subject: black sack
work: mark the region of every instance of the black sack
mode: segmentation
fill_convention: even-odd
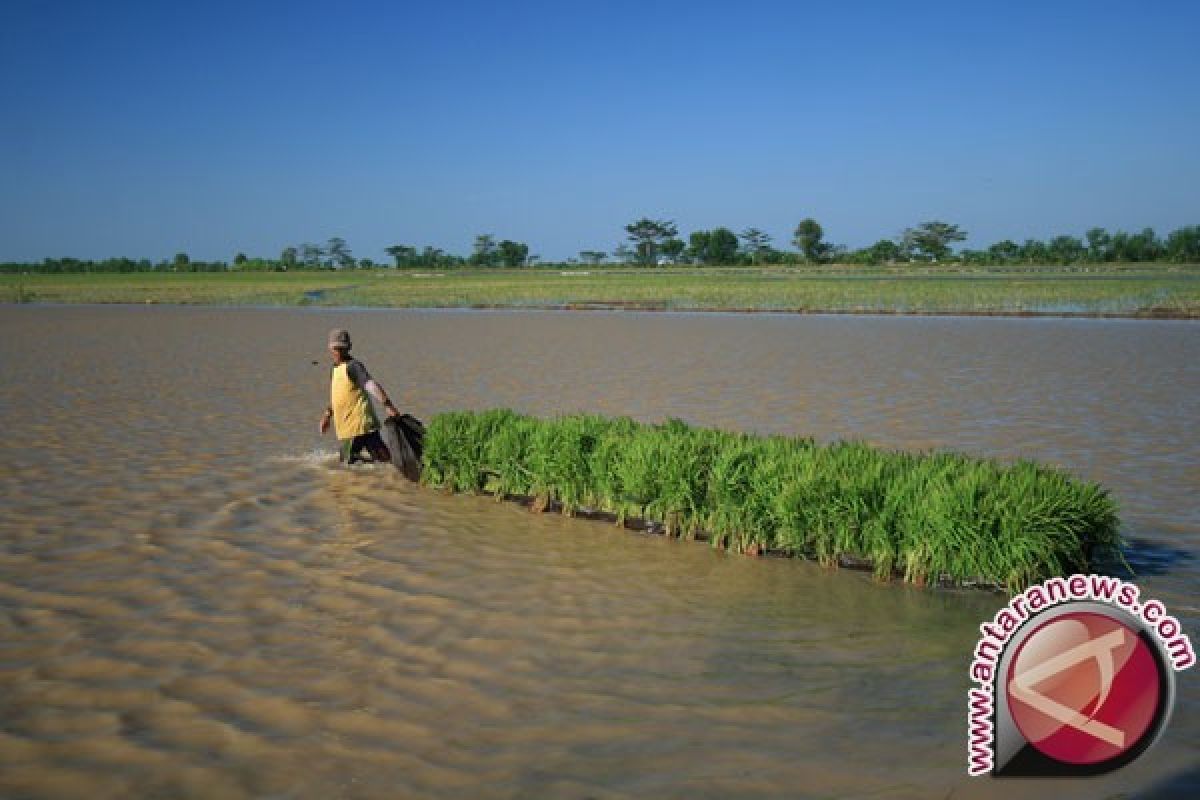
[[[416,482],[420,477],[425,429],[421,422],[409,414],[387,417],[384,423],[384,439],[391,455],[392,464],[410,480]]]

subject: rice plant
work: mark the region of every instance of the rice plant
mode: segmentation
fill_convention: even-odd
[[[707,537],[714,546],[737,552],[769,552],[814,559],[827,566],[867,564],[881,581],[897,576],[916,584],[993,585],[1013,592],[1051,576],[1080,571],[1120,555],[1121,541],[1116,506],[1105,489],[1029,460],[1008,464],[951,453],[909,453],[885,451],[855,441],[818,445],[810,439],[753,435],[692,427],[677,419],[651,426],[626,418],[574,415],[545,420],[497,409],[480,412],[450,412],[434,416],[426,433],[424,483],[454,491],[532,497],[540,509],[556,504],[568,515],[585,508],[613,513],[620,525],[630,516],[661,525],[668,536]]]

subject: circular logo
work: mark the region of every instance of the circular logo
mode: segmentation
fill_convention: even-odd
[[[1010,662],[1005,684],[1011,718],[1026,741],[1047,757],[1066,764],[1093,765],[1136,757],[1154,738],[1165,719],[1168,679],[1164,665],[1151,644],[1123,622],[1105,613],[1078,611],[1059,615],[1038,627],[1023,641]]]

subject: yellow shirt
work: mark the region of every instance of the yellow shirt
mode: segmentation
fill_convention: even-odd
[[[378,423],[364,388],[351,379],[349,371],[350,365],[355,364],[355,373],[359,376],[365,376],[366,372],[357,361],[352,360],[333,366],[331,380],[331,405],[336,436],[340,439],[349,439],[378,429]]]

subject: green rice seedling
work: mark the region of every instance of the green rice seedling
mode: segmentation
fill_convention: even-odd
[[[795,477],[797,464],[803,460],[811,449],[811,442],[779,436],[771,436],[766,438],[750,437],[747,441],[754,449],[746,475],[745,494],[739,514],[740,519],[732,531],[728,546],[743,552],[763,552],[785,550],[779,533],[788,524],[777,501]],[[728,492],[729,487],[727,483],[719,488],[719,492]]]
[[[825,500],[827,517],[826,558],[837,560],[847,556],[857,559],[865,559],[864,532],[862,528],[864,521],[870,518],[871,484],[871,471],[877,460],[871,452],[858,443],[846,442],[833,445],[828,450],[829,459],[828,464],[835,482],[833,489]]]
[[[837,494],[842,500],[834,505],[833,514],[836,521],[833,547],[838,558],[846,556],[872,564],[875,577],[882,580],[890,578],[898,556],[897,515],[905,502],[911,502],[913,496],[902,489],[902,480],[897,473],[900,460],[892,455],[876,451],[861,443],[849,443],[833,451],[837,457]]]
[[[627,416],[607,420],[607,426],[600,435],[590,457],[589,469],[593,479],[589,501],[595,508],[617,514],[617,525],[623,525],[629,510],[625,491],[623,487],[619,465],[631,442],[643,427]]]
[[[532,480],[530,471],[527,466],[529,455],[530,441],[538,423],[530,418],[514,415],[492,430],[491,438],[485,443],[483,456],[487,471],[492,475],[491,489],[498,501],[508,495],[527,495],[531,493]]]
[[[705,510],[708,490],[709,474],[714,446],[714,439],[676,419],[671,419],[655,430],[654,440],[658,450],[659,468],[657,479],[657,492],[648,505],[648,513],[664,522],[666,536],[686,535],[690,538],[696,534]]]
[[[825,480],[819,473],[817,460],[811,451],[807,453],[794,453],[785,461],[779,493],[773,498],[770,508],[770,515],[775,525],[775,547],[791,555],[801,557],[816,557],[815,534],[818,524],[814,512],[822,498],[829,493]]]
[[[493,409],[473,415],[473,423],[465,431],[469,438],[469,445],[463,447],[460,456],[459,469],[461,490],[476,493],[483,492],[495,474],[488,457],[489,445],[515,423],[519,416],[511,409]]]
[[[623,519],[625,512],[632,511],[639,517],[650,521],[649,508],[660,495],[659,470],[663,451],[659,437],[652,428],[641,428],[627,443],[612,465],[614,481],[619,488],[620,494],[618,499],[621,509],[618,513]]]
[[[556,500],[561,504],[563,513],[570,515],[594,495],[590,461],[591,455],[603,435],[605,426],[597,416],[574,415],[560,418],[538,426],[530,439],[528,465],[531,481],[531,493],[546,500]]]
[[[907,502],[902,503],[897,497],[894,521],[898,555],[895,567],[900,570],[906,582],[925,583],[933,567],[933,537],[937,536],[939,527],[945,527],[945,519],[943,494],[949,491],[947,485],[959,468],[959,461],[954,454],[933,453],[910,457],[905,475],[902,493]]]
[[[598,415],[577,415],[578,426],[576,435],[580,446],[578,455],[571,467],[571,473],[568,477],[573,484],[570,490],[572,506],[577,509],[585,507],[592,510],[608,510],[600,489],[604,482],[604,477],[595,470],[602,468],[602,461],[597,452],[610,441],[610,432],[613,427],[619,425],[618,421]]]
[[[643,425],[629,419],[580,414],[544,421],[500,409],[483,412],[451,412],[434,417],[426,434],[424,481],[458,491],[537,495],[546,503],[556,499],[568,514],[585,505],[615,513],[620,523],[630,514],[650,522],[663,522],[670,535],[708,530],[713,546],[744,552],[771,551],[812,558],[831,567],[848,559],[870,565],[878,579],[887,580],[898,570],[909,583],[994,585],[1015,591],[1053,575],[1092,568],[1097,560],[1120,557],[1121,540],[1116,507],[1106,489],[1028,460],[1008,465],[949,452],[916,454],[882,451],[854,441],[817,446],[812,440],[778,436],[763,437],[691,427],[674,418],[661,425]]]
[[[1076,515],[1076,528],[1083,542],[1086,560],[1085,569],[1094,569],[1097,564],[1115,560],[1123,561],[1123,539],[1120,533],[1119,508],[1108,490],[1096,483],[1081,483],[1072,481],[1070,485],[1073,496],[1073,508]]]
[[[918,457],[903,453],[876,454],[872,467],[861,480],[864,484],[860,490],[868,510],[860,522],[862,533],[860,545],[862,557],[871,562],[874,576],[877,580],[886,581],[891,579],[901,557],[901,548],[907,510],[920,505],[924,485],[922,473],[917,467]]]
[[[955,555],[954,546],[960,532],[957,526],[962,515],[960,511],[961,499],[951,476],[932,479],[925,487],[924,502],[919,510],[915,511],[906,528],[907,537],[902,541],[900,563],[906,581],[924,585],[931,580],[936,581],[941,573],[950,566],[950,556]]]
[[[473,426],[473,415],[469,412],[446,412],[435,417],[427,428],[424,440],[422,480],[429,485],[446,488],[456,491],[468,491],[472,483],[460,475],[462,455],[472,447],[473,434],[468,429]]]
[[[455,491],[476,493],[484,490],[491,474],[488,468],[487,449],[497,433],[503,430],[517,419],[517,415],[509,409],[497,409],[484,412],[451,412],[438,416],[435,423],[428,428],[424,444],[424,458],[428,471],[425,480],[429,485],[440,486]]]
[[[529,492],[534,498],[534,509],[543,509],[549,506],[555,495],[557,477],[560,471],[557,462],[560,455],[555,445],[558,433],[556,426],[548,422],[539,422],[532,431],[525,465],[529,473]]]
[[[730,441],[713,457],[707,502],[707,525],[713,535],[712,545],[742,552],[753,547],[764,549],[770,548],[769,530],[771,518],[770,497],[775,486],[773,465],[763,463],[764,456],[769,454],[760,441],[745,434]]]
[[[997,520],[994,539],[980,539],[993,545],[982,571],[999,576],[1011,591],[1051,576],[1090,569],[1097,553],[1104,555],[1119,553],[1120,547],[1115,506],[1104,490],[1097,486],[1077,483],[1064,473],[1029,462],[1021,462],[992,477],[993,509],[984,509],[982,515],[986,521],[989,511]]]
[[[788,528],[802,532],[805,551],[825,566],[836,566],[841,556],[854,548],[853,525],[855,499],[845,494],[841,458],[835,445],[814,450],[802,469],[784,489],[785,495],[792,504]]]
[[[973,471],[976,476],[976,504],[973,509],[974,535],[969,545],[960,556],[960,570],[976,577],[989,576],[1011,588],[1031,582],[1044,573],[1054,574],[1064,570],[1069,562],[1076,560],[1056,546],[1055,539],[1060,532],[1054,518],[1055,514],[1042,492],[1046,481],[1057,482],[1051,473],[1040,474],[1036,466],[1025,462],[1006,467],[976,465]]]

